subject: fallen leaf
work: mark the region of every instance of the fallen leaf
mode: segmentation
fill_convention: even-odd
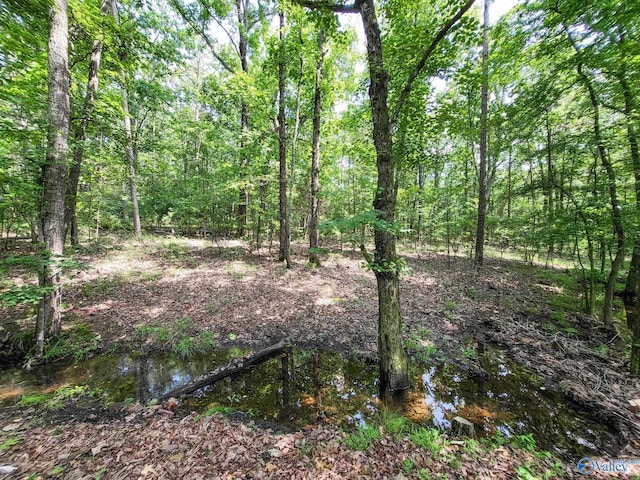
[[[105,441],[103,441],[99,443],[99,444],[92,448],[91,449],[92,456],[95,456],[99,454],[103,448],[107,447],[108,445],[109,444]]]

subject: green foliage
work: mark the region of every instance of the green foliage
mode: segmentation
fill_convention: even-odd
[[[100,349],[101,335],[93,333],[86,325],[78,324],[67,330],[51,344],[46,346],[45,350],[44,361],[51,362],[71,358],[76,361],[85,359],[96,353]]]
[[[7,290],[0,292],[0,302],[5,304],[6,306],[13,307],[19,305],[38,305],[44,294],[52,291],[52,287],[42,287],[35,285],[23,285],[21,286],[12,286]]]
[[[178,358],[187,359],[199,354],[204,354],[212,352],[216,346],[216,342],[212,333],[208,331],[195,332],[193,322],[190,318],[184,317],[168,325],[158,325],[144,324],[136,327],[136,333],[137,341],[145,345],[164,351],[172,351]]]
[[[491,448],[499,448],[503,446],[507,443],[507,440],[502,432],[496,430],[492,435],[484,438],[483,441],[485,443]]]
[[[53,395],[41,394],[31,394],[29,395],[25,395],[21,398],[19,402],[19,406],[25,408],[39,406],[45,404]]]
[[[403,470],[405,474],[409,475],[413,469],[415,465],[414,461],[413,460],[409,458],[405,458],[403,462]]]
[[[20,441],[20,439],[13,437],[9,437],[0,444],[0,452],[7,450],[13,446],[17,445]]]
[[[364,425],[359,427],[353,432],[348,434],[344,437],[344,441],[347,446],[355,450],[364,451],[368,449],[372,444],[383,437],[377,427]]]
[[[126,281],[122,275],[117,275],[106,278],[97,278],[86,283],[82,288],[82,292],[85,297],[90,298],[97,296],[102,296],[107,295],[114,289],[125,285]]]
[[[24,408],[33,407],[41,407],[47,410],[57,410],[66,406],[71,399],[78,399],[84,397],[92,398],[103,395],[101,389],[91,389],[87,386],[81,385],[79,386],[65,387],[61,387],[51,394],[32,394],[23,396],[19,402],[19,406]]]
[[[530,453],[535,453],[536,448],[536,444],[532,434],[527,434],[525,435],[515,435],[512,440],[512,444],[517,448],[521,449]]]
[[[204,417],[212,416],[218,414],[227,417],[236,411],[231,407],[217,405],[219,406],[214,406],[207,408],[203,414]]]
[[[383,409],[380,413],[378,421],[384,430],[385,433],[391,435],[398,437],[409,431],[410,423],[409,419],[405,416],[387,409]]]
[[[427,450],[433,454],[437,454],[441,450],[444,441],[437,429],[433,428],[417,427],[410,432],[409,437],[413,443]]]

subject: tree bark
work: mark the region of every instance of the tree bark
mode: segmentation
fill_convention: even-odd
[[[279,92],[278,115],[279,164],[279,217],[280,222],[279,243],[279,261],[285,261],[287,269],[291,267],[290,260],[290,233],[289,220],[287,212],[287,168],[286,145],[285,86],[285,52],[284,39],[285,17],[282,11],[279,15],[280,25],[279,34],[280,46],[278,69],[278,88]]]
[[[136,167],[137,161],[132,132],[131,121],[128,102],[128,94],[126,85],[122,86],[122,105],[124,117],[125,145],[126,163],[127,163],[130,198],[132,205],[132,210],[135,238],[141,238],[141,225],[137,190],[136,175]]]
[[[625,308],[627,324],[632,334],[632,345],[630,363],[630,372],[634,374],[640,374],[640,236],[636,235],[633,251],[623,297]],[[634,188],[636,207],[636,219],[640,222],[640,152],[632,118],[635,109],[630,87],[625,77],[624,70],[619,77],[625,102],[624,112],[626,116],[627,126],[627,133],[634,174]]]
[[[398,391],[405,390],[409,387],[407,359],[402,340],[402,320],[400,306],[398,260],[394,234],[387,229],[377,227],[375,231],[375,253],[372,267],[375,273],[378,287],[378,349],[380,365],[380,390],[383,397]],[[373,123],[373,136],[378,174],[377,187],[373,205],[379,219],[390,224],[394,222],[396,201],[395,174],[391,128],[388,104],[388,85],[389,77],[384,65],[380,31],[373,0],[364,0],[359,5],[366,38],[370,80],[369,92]]]
[[[246,0],[236,0],[236,8],[237,12],[239,36],[238,43],[239,54],[243,73],[248,74],[248,46],[247,31],[248,29]],[[249,162],[246,150],[249,118],[247,100],[243,97],[241,101],[240,128],[240,165],[244,178],[247,179],[247,170]],[[242,238],[246,235],[247,213],[249,200],[248,187],[243,181],[240,188],[237,221],[237,237]]]
[[[132,132],[131,119],[129,108],[128,93],[126,82],[126,76],[123,69],[120,73],[122,84],[121,100],[123,112],[123,119],[125,138],[125,159],[128,172],[128,176],[130,199],[132,203],[132,209],[134,232],[136,238],[141,238],[141,227],[136,180],[136,165],[137,161]],[[113,0],[111,4],[113,17],[118,25],[120,23],[117,2]],[[126,57],[125,46],[121,45],[121,61]]]
[[[605,147],[600,127],[599,104],[593,87],[589,79],[584,72],[582,67],[582,63],[578,63],[578,72],[589,93],[589,97],[594,111],[593,126],[594,135],[596,140],[598,155],[607,175],[613,230],[616,241],[616,252],[613,260],[605,289],[605,297],[602,315],[602,319],[605,324],[613,324],[613,305],[615,290],[616,280],[624,259],[624,230],[622,222],[621,212],[617,194],[616,174]]]
[[[38,237],[44,251],[45,262],[39,273],[39,286],[46,289],[39,304],[36,328],[36,360],[42,359],[44,352],[44,344],[47,336],[54,337],[59,334],[61,327],[61,307],[62,287],[60,275],[60,259],[63,253],[64,239],[64,202],[66,171],[66,164],[69,146],[70,107],[69,94],[70,77],[68,62],[68,25],[67,0],[53,0],[49,10],[48,77],[48,143],[46,160],[42,168],[44,182],[41,200]]]
[[[206,386],[228,377],[248,370],[252,367],[278,355],[289,355],[289,348],[284,342],[280,342],[244,358],[235,359],[226,366],[209,373],[187,384],[177,388],[159,397],[158,401],[164,401],[172,397],[177,397],[194,392]]]
[[[394,220],[397,194],[392,139],[392,127],[388,102],[388,88],[389,76],[384,66],[381,35],[373,0],[356,0],[352,5],[334,4],[324,1],[296,0],[300,4],[312,8],[327,8],[335,12],[360,13],[364,28],[370,77],[369,93],[373,124],[373,135],[378,175],[377,187],[373,204],[379,223],[393,224]],[[380,395],[386,400],[407,389],[409,385],[407,360],[402,341],[402,321],[399,296],[399,269],[394,233],[378,225],[374,228],[375,244],[375,258],[371,258],[361,246],[368,263],[375,273],[378,287],[378,347],[380,367]],[[469,0],[436,35],[407,81],[394,111],[396,117],[402,109],[404,100],[408,98],[415,80],[423,70],[431,54],[437,45],[472,4],[474,0]]]
[[[547,186],[546,190],[547,200],[547,213],[548,227],[551,228],[555,221],[554,192],[555,178],[553,166],[552,133],[549,118],[549,113],[547,110],[546,121],[546,130],[547,176]],[[554,239],[552,235],[548,238],[548,258],[552,258],[555,254]]]
[[[74,140],[73,159],[70,168],[67,182],[65,216],[65,236],[70,233],[72,245],[79,245],[79,235],[76,215],[78,187],[84,153],[87,130],[94,107],[94,101],[98,86],[98,78],[102,49],[102,41],[97,39],[93,43],[90,59],[88,77],[85,98],[80,119],[74,133]],[[101,14],[107,15],[109,7],[109,0],[102,0],[101,7]]]
[[[313,118],[312,147],[311,176],[310,183],[310,208],[309,231],[309,262],[314,265],[320,266],[320,260],[318,251],[319,241],[318,227],[319,219],[319,201],[318,194],[320,186],[319,181],[320,155],[321,117],[322,111],[322,87],[323,65],[325,53],[324,48],[324,31],[319,31],[318,38],[319,58],[316,67]]]
[[[484,0],[484,9],[483,41],[482,50],[482,75],[481,98],[480,131],[480,158],[478,182],[479,186],[478,195],[478,206],[476,236],[475,261],[476,266],[481,266],[484,261],[485,225],[487,206],[487,154],[488,144],[487,137],[488,103],[488,40],[489,18],[489,0]]]

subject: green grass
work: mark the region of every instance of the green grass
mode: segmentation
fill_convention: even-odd
[[[126,284],[126,279],[121,275],[115,275],[107,278],[97,278],[86,283],[82,288],[82,293],[84,297],[89,298],[96,296],[103,296],[111,292],[115,289]]]
[[[231,407],[225,406],[212,406],[207,409],[203,414],[203,416],[207,417],[212,416],[218,414],[227,417],[232,414],[235,410]]]
[[[57,410],[69,404],[69,400],[84,397],[94,397],[103,395],[101,389],[91,389],[87,386],[81,385],[80,386],[66,387],[59,388],[51,394],[44,394],[40,393],[23,396],[18,404],[22,408],[36,407],[43,408],[47,410]]]
[[[393,412],[389,410],[383,409],[379,415],[378,421],[383,428],[385,433],[395,436],[401,436],[409,431],[411,422],[406,416]]]
[[[139,344],[150,344],[156,349],[162,351],[170,351],[180,359],[188,359],[200,354],[204,354],[212,352],[216,346],[216,342],[212,333],[207,331],[196,332],[192,320],[185,317],[174,322],[168,325],[141,325],[136,328],[136,339]]]
[[[410,440],[415,444],[434,454],[438,453],[442,448],[444,441],[438,429],[432,428],[419,427],[412,430],[409,434]]]
[[[20,441],[19,439],[12,437],[8,437],[4,442],[0,444],[0,452],[7,450],[13,446],[18,444]]]
[[[34,394],[30,395],[26,395],[21,398],[19,402],[19,406],[25,408],[31,407],[40,406],[46,403],[51,397],[51,395],[43,394]]]
[[[532,434],[527,434],[525,435],[515,435],[511,442],[513,446],[522,450],[526,451],[530,453],[536,453],[536,443],[534,438]]]
[[[74,326],[63,334],[51,344],[47,345],[44,357],[45,361],[50,362],[71,358],[76,361],[86,359],[99,350],[101,340],[101,336],[92,332],[86,325],[79,324]]]
[[[363,426],[358,428],[355,432],[350,433],[345,436],[344,441],[347,446],[355,450],[362,451],[366,450],[376,441],[380,440],[382,436],[378,428],[371,426]]]

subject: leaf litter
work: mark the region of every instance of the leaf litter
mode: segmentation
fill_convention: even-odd
[[[304,248],[294,249],[295,268],[288,270],[273,260],[272,251],[251,252],[241,243],[174,239],[178,255],[166,255],[167,247],[156,239],[83,257],[90,267],[65,286],[66,321],[83,323],[102,336],[103,348],[133,340],[140,325],[172,322],[188,316],[195,330],[211,332],[220,346],[261,347],[285,338],[300,348],[319,348],[371,358],[376,357],[376,292],[374,275],[362,269],[360,253],[349,251],[328,255],[319,269],[304,264]],[[329,478],[435,478],[516,478],[522,466],[547,462],[550,470],[555,460],[546,460],[507,446],[488,451],[479,457],[467,454],[464,445],[449,445],[443,455],[435,456],[406,439],[385,435],[364,452],[351,450],[344,443],[345,433],[329,425],[315,425],[298,432],[282,434],[213,416],[204,418],[194,413],[174,416],[138,406],[115,413],[92,413],[88,418],[40,417],[32,411],[32,421],[13,422],[16,417],[29,419],[29,411],[0,410],[0,427],[11,427],[0,439],[9,435],[20,440],[0,451],[0,465],[18,470],[0,474],[0,478],[139,478]],[[460,343],[479,338],[497,345],[542,378],[546,388],[560,391],[580,408],[587,409],[616,435],[619,455],[640,458],[639,419],[625,408],[630,395],[640,391],[640,381],[625,373],[624,358],[614,352],[604,355],[594,352],[599,343],[615,340],[615,332],[608,331],[593,317],[580,314],[567,315],[567,320],[577,328],[576,336],[543,329],[552,312],[549,299],[559,292],[516,263],[491,259],[480,273],[464,258],[410,254],[407,259],[414,272],[403,280],[401,296],[406,336],[420,329],[429,332],[437,349],[451,362],[473,364],[460,356]],[[575,478],[575,464],[564,463],[557,478]],[[1,314],[13,314],[2,306]]]

